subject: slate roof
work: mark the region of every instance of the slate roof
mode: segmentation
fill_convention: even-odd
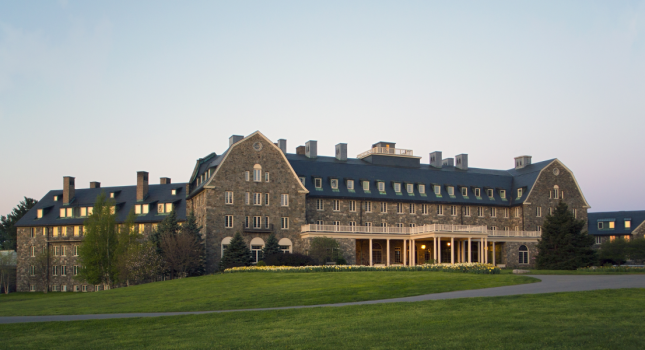
[[[16,226],[33,226],[82,225],[86,218],[59,218],[60,208],[93,206],[96,199],[101,192],[105,192],[108,197],[111,192],[115,192],[115,200],[117,208],[116,215],[116,220],[119,224],[125,221],[130,210],[134,210],[134,204],[152,204],[148,214],[142,215],[137,215],[135,223],[150,223],[161,222],[167,215],[157,215],[156,203],[175,203],[175,211],[179,221],[186,221],[186,183],[174,183],[172,184],[163,184],[149,185],[148,196],[141,202],[136,202],[136,186],[128,186],[93,188],[76,189],[73,201],[65,207],[62,201],[63,190],[53,190],[49,192],[26,214],[17,222]],[[37,209],[47,209],[41,219],[37,219]],[[176,196],[171,194],[171,189],[176,189]],[[54,202],[54,196],[60,196],[60,200]]]
[[[522,169],[500,170],[473,168],[463,170],[453,167],[434,168],[428,164],[422,164],[418,167],[409,167],[374,165],[359,159],[351,158],[346,161],[340,161],[333,157],[321,156],[311,159],[303,155],[287,154],[286,156],[298,176],[305,177],[305,185],[311,197],[351,198],[381,201],[385,200],[421,202],[508,206],[517,205],[525,200],[541,170],[554,160],[549,160],[531,164]],[[378,193],[376,181],[385,181],[386,194]],[[370,193],[364,193],[360,182],[364,180],[370,181]],[[347,178],[355,181],[355,192],[347,190],[346,183]],[[316,177],[324,179],[322,189],[316,189],[313,182]],[[329,182],[333,178],[339,179],[339,188],[333,191]],[[414,195],[407,194],[405,183],[414,183]],[[432,185],[441,185],[442,197],[435,196]],[[394,193],[393,182],[401,182],[402,190],[400,194]],[[426,197],[419,193],[417,184],[426,184]],[[489,199],[485,192],[486,187],[494,189],[494,200]],[[446,185],[455,186],[455,196],[448,196]],[[468,187],[468,198],[461,196],[460,186]],[[481,199],[475,198],[473,190],[481,187],[482,195]],[[501,200],[498,189],[505,189],[507,200]],[[524,188],[522,198],[515,198],[518,188]]]
[[[616,212],[600,212],[588,213],[588,228],[589,234],[596,235],[623,235],[630,234],[640,225],[645,221],[645,211],[618,211]],[[608,221],[613,219],[615,223],[615,229],[599,229],[597,223],[600,221]],[[631,219],[631,229],[626,229],[624,224],[625,219]]]
[[[219,155],[213,152],[206,157],[198,159],[196,164],[195,169],[189,181],[190,185],[190,192],[188,198],[199,192],[208,181],[201,182],[199,185],[195,185],[195,180],[204,173],[211,168],[215,169],[221,162],[224,158],[228,152],[228,148],[223,154]]]

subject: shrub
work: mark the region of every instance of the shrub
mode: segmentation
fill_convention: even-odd
[[[323,264],[327,262],[332,262],[339,258],[343,258],[343,253],[337,240],[333,238],[327,237],[314,237],[311,241],[309,252],[310,256],[316,260]]]
[[[269,266],[312,266],[317,265],[317,261],[309,256],[298,253],[285,253],[281,254],[278,254],[267,257],[264,262]]]
[[[340,257],[336,259],[336,265],[347,265],[347,261],[342,257]]]
[[[261,266],[259,267],[266,266],[267,266],[265,262],[263,261],[258,261],[256,265],[257,266]]]
[[[620,265],[626,262],[627,258],[628,242],[622,238],[618,238],[613,241],[607,241],[602,244],[599,251],[599,259],[601,265],[612,264]]]

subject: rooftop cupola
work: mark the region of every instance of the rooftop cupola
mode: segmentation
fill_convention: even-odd
[[[450,167],[454,167],[454,158],[446,158],[442,160],[442,166]]]
[[[340,143],[335,146],[335,158],[341,161],[347,161],[347,144],[345,143]]]
[[[306,142],[305,147],[305,153],[306,157],[311,158],[317,158],[317,141],[311,140]]]
[[[524,155],[523,156],[519,156],[514,158],[515,160],[515,169],[521,169],[531,164],[531,162],[532,156]]]
[[[442,166],[442,152],[440,151],[436,151],[431,153],[430,154],[430,165],[433,167],[437,168],[441,168]]]
[[[455,156],[455,160],[456,166],[458,169],[464,170],[468,170],[468,155],[466,154],[460,154]]]
[[[357,158],[373,164],[409,167],[420,167],[420,157],[414,156],[412,150],[407,149],[395,148],[396,143],[380,141],[380,142],[373,144],[371,149],[358,155]]]

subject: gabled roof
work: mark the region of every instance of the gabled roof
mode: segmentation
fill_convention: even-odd
[[[60,208],[72,208],[88,206],[93,206],[97,197],[104,191],[107,197],[112,192],[119,192],[114,199],[118,208],[116,212],[116,220],[119,224],[125,221],[130,211],[134,209],[135,204],[175,203],[175,209],[178,220],[182,221],[186,220],[186,183],[175,183],[173,184],[165,184],[149,185],[147,197],[141,202],[136,201],[136,186],[126,186],[95,188],[76,189],[73,201],[68,205],[63,205],[62,200],[54,201],[54,196],[62,196],[64,190],[53,190],[49,192],[26,214],[17,222],[16,226],[31,226],[82,225],[86,218],[59,218]],[[167,215],[158,215],[155,207],[151,207],[149,213],[145,215],[137,215],[135,222],[140,223],[161,222]],[[41,219],[37,219],[37,209],[48,209]],[[171,194],[171,189],[176,189],[176,196]]]
[[[372,200],[399,200],[425,202],[505,206],[516,205],[524,201],[542,169],[554,160],[550,160],[531,164],[522,169],[500,170],[473,168],[463,170],[453,167],[435,168],[427,164],[421,164],[419,168],[375,165],[359,159],[351,158],[346,161],[341,161],[333,157],[320,156],[312,159],[303,155],[287,154],[287,158],[298,176],[305,177],[305,185],[311,197],[325,197],[352,198]],[[392,182],[426,184],[426,197],[418,192],[418,185],[414,189],[414,195],[409,195],[404,186],[400,194],[395,194]],[[494,200],[490,200],[483,192],[481,199],[476,199],[471,188],[481,188],[506,189],[506,201],[501,198],[496,190]],[[442,185],[442,197],[436,197],[431,187],[432,184]],[[376,181],[385,181],[386,193],[381,195],[376,187]],[[332,177],[341,180],[338,190],[332,190],[329,181]],[[348,191],[345,183],[346,179],[354,179],[356,189],[352,192]],[[461,186],[469,187],[469,196],[465,199],[457,189]],[[312,178],[323,178],[323,189],[316,189]],[[365,180],[370,181],[370,193],[364,192],[360,182]],[[455,186],[455,196],[449,196],[444,185]],[[516,198],[517,188],[526,188],[521,198]]]
[[[605,212],[600,212],[588,213],[588,233],[594,235],[620,235],[631,234],[639,226],[645,222],[645,210],[640,211],[627,211]],[[597,223],[600,221],[614,221],[615,225],[615,229],[599,229]],[[624,223],[628,218],[631,222],[631,229],[626,229]]]

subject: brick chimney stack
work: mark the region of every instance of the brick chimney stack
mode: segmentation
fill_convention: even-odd
[[[75,182],[74,184],[75,177],[66,176],[64,177],[63,196],[63,204],[67,205],[68,204],[72,201],[75,195]]]
[[[137,201],[142,201],[147,197],[148,193],[148,172],[144,171],[141,171],[137,172]]]
[[[162,177],[161,179],[160,177],[160,184],[171,184],[171,178],[166,177]]]
[[[100,182],[92,181],[94,182],[90,182],[90,188],[99,188],[101,187]]]

